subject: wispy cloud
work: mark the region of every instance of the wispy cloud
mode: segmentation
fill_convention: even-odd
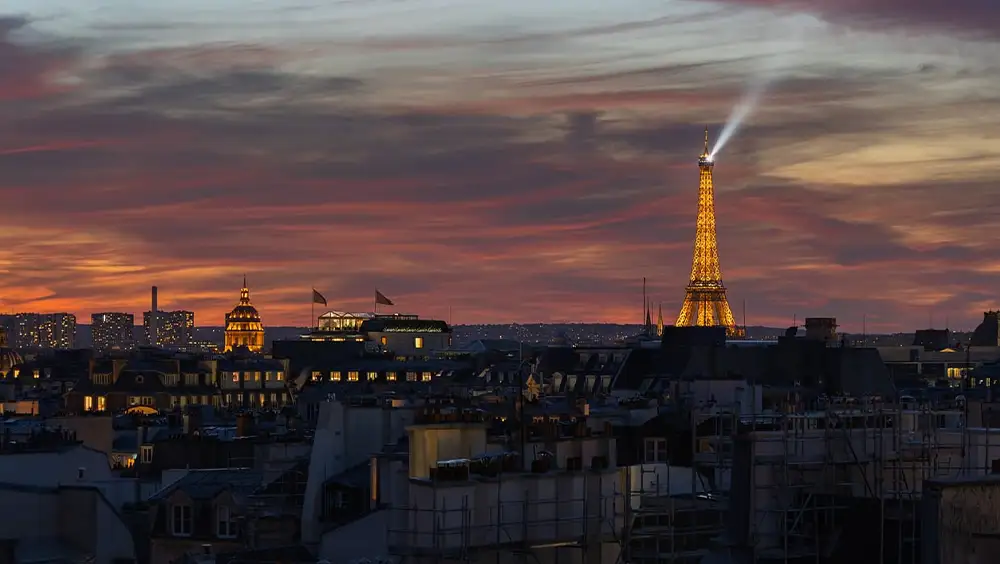
[[[917,4],[916,15],[887,1],[823,11],[824,4],[738,1],[746,11],[695,0],[647,10],[642,0],[581,17],[568,6],[541,14],[518,2],[503,17],[487,6],[433,23],[434,1],[354,5],[351,18],[376,27],[367,39],[355,28],[332,25],[327,36],[289,26],[294,14],[329,17],[320,5],[289,13],[287,1],[274,0],[253,16],[260,40],[244,34],[224,43],[197,40],[207,28],[236,34],[217,15],[194,14],[189,22],[166,10],[158,20],[135,14],[82,23],[69,12],[50,20],[0,19],[0,204],[6,212],[0,231],[0,308],[22,310],[141,311],[149,284],[159,284],[165,306],[196,309],[201,324],[220,324],[246,272],[266,324],[304,324],[311,285],[321,289],[338,309],[367,308],[375,283],[405,309],[440,317],[453,308],[456,321],[636,320],[635,296],[644,275],[669,317],[679,305],[689,270],[697,187],[696,158],[705,121],[717,131],[759,60],[782,46],[761,43],[794,10],[812,11],[841,27],[887,18],[899,26],[882,35],[872,26],[851,42],[849,58],[830,56],[845,44],[841,29],[820,27],[723,156],[716,170],[722,266],[734,305],[747,304],[748,322],[781,325],[796,315],[835,315],[850,330],[866,315],[872,329],[903,329],[926,323],[928,309],[972,326],[1000,278],[993,167],[1000,152],[1000,124],[987,111],[1000,77],[978,54],[996,46],[982,35],[972,44],[957,29],[964,19],[940,19],[946,47],[915,54],[895,30],[936,22],[931,5]],[[408,15],[421,21],[419,34],[393,33],[392,20]],[[968,61],[954,54],[975,49]]]

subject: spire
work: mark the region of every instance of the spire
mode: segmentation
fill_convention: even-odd
[[[249,291],[246,279],[246,275],[244,275],[243,281],[243,285],[241,289],[240,302],[242,304],[250,304]]]
[[[664,324],[662,310],[662,302],[658,304],[658,315],[656,327],[657,327],[657,336],[663,337]]]
[[[707,125],[706,124],[705,131],[705,137],[704,154],[707,155],[709,154],[709,129]]]
[[[651,336],[652,331],[651,310],[651,304],[647,303],[646,307],[645,316],[645,327],[644,332],[646,336]]]

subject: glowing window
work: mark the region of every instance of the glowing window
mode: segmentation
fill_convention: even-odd
[[[424,346],[424,341],[422,337],[415,337],[414,340],[414,347],[418,349],[422,349]]]
[[[84,411],[92,411],[94,408],[94,398],[91,396],[85,396],[84,401]]]
[[[334,381],[341,381],[341,372],[337,371],[335,371],[331,373],[331,379]]]
[[[357,371],[349,371],[348,374],[348,381],[358,381],[359,379],[359,372]]]
[[[387,372],[386,375],[386,379],[389,381],[396,381],[397,377],[397,376],[396,372]]]
[[[423,372],[422,374],[422,378],[421,378],[423,382],[427,382],[431,381],[432,377],[432,373],[430,372]]]
[[[367,378],[370,382],[371,381],[377,380],[378,376],[378,372],[368,372],[367,374]]]

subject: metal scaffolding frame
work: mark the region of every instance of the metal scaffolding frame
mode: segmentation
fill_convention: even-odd
[[[581,552],[583,562],[601,564],[600,547],[606,543],[620,544],[618,519],[624,506],[617,479],[611,496],[604,496],[597,479],[598,491],[592,492],[594,471],[583,469],[547,474],[557,476],[577,474],[583,476],[582,495],[562,498],[559,487],[553,488],[556,496],[542,499],[535,497],[526,489],[520,499],[504,501],[503,496],[514,484],[514,479],[501,475],[492,479],[496,484],[496,498],[484,508],[475,507],[476,501],[480,503],[486,499],[482,494],[463,495],[458,506],[438,505],[438,491],[455,488],[453,484],[431,480],[425,487],[431,490],[435,505],[427,507],[407,506],[389,508],[388,541],[390,554],[404,563],[468,562],[493,560],[498,563],[510,561],[500,557],[505,553],[514,557],[517,562],[540,562],[536,551],[570,549]],[[531,473],[511,473],[515,476],[530,478]],[[596,559],[586,554],[595,549],[599,552]],[[482,521],[483,509],[488,512],[488,520]],[[431,526],[413,527],[413,523],[423,523]],[[579,512],[567,512],[566,508],[577,508]],[[615,477],[597,474],[606,480]],[[490,482],[478,481],[477,487]]]

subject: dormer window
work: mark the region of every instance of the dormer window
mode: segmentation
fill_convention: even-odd
[[[192,506],[184,504],[180,504],[171,506],[171,532],[173,536],[182,537],[187,537],[192,535]]]
[[[141,445],[140,448],[140,463],[145,464],[151,464],[153,456],[153,445]]]
[[[142,384],[144,383],[144,379],[142,375],[136,375],[134,379],[134,382],[137,384]]]
[[[644,461],[648,463],[666,463],[668,460],[667,455],[666,440],[663,438],[646,438],[644,443],[645,449]]]
[[[226,506],[219,506],[217,509],[217,528],[216,532],[218,537],[228,539],[237,537],[236,521],[231,508]]]

